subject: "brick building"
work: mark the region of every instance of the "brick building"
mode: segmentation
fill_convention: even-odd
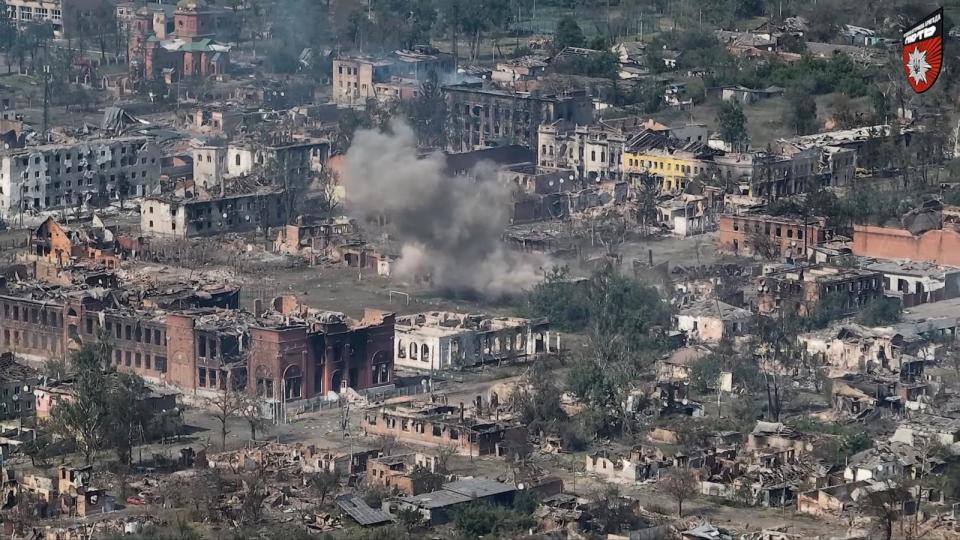
[[[432,72],[440,76],[454,70],[455,61],[452,55],[430,47],[418,47],[413,50],[399,50],[387,57],[376,58],[364,57],[340,57],[333,61],[332,77],[333,99],[338,105],[363,105],[367,99],[394,100],[400,101],[417,97],[419,90],[419,81],[425,80],[428,74]]]
[[[393,377],[393,337],[395,318],[393,313],[368,309],[361,320],[353,320],[338,312],[316,310],[297,304],[293,297],[282,297],[274,300],[272,323],[262,316],[258,325],[250,328],[248,389],[263,399],[287,401],[326,395],[329,391],[340,392],[348,387],[357,390],[391,384]]]
[[[884,291],[882,274],[878,272],[852,268],[844,268],[819,265],[806,267],[795,267],[770,273],[758,279],[757,309],[762,314],[773,314],[785,309],[800,316],[807,316],[815,312],[818,307],[825,306],[835,310],[837,315],[849,315],[855,313],[866,303],[883,297]]]
[[[828,233],[825,218],[816,217],[774,216],[759,214],[750,214],[738,215],[726,214],[719,217],[718,251],[743,256],[753,256],[757,255],[773,258],[804,259],[809,256],[816,245],[825,241]]]
[[[139,9],[133,17],[128,45],[129,69],[132,76],[149,80],[159,78],[165,70],[172,70],[171,82],[194,77],[216,76],[225,73],[229,66],[230,46],[219,42],[214,39],[223,24],[218,11],[211,10],[203,0],[192,0],[179,3],[174,15],[173,34],[167,35],[166,26],[157,24],[155,12],[147,8]]]
[[[891,259],[908,259],[918,262],[922,261],[941,265],[960,266],[960,233],[951,225],[944,224],[943,228],[928,230],[915,236],[905,229],[870,226],[866,225],[854,225],[853,254],[857,256]]]
[[[87,343],[107,340],[112,348],[110,364],[120,371],[134,372],[151,381],[173,385],[193,394],[209,394],[224,388],[232,381],[236,387],[246,387],[266,400],[289,401],[323,395],[349,387],[358,390],[390,384],[393,378],[393,314],[369,309],[359,322],[341,313],[308,309],[289,297],[277,299],[271,308],[254,314],[239,309],[238,289],[217,284],[197,289],[187,286],[179,293],[164,287],[127,296],[118,289],[43,288],[30,281],[0,289],[0,350],[37,362],[53,358],[64,359]]]
[[[450,448],[462,455],[476,456],[491,455],[507,455],[512,447],[526,443],[526,428],[518,423],[501,421],[466,415],[462,402],[459,407],[437,403],[408,403],[387,407],[371,408],[364,415],[363,427],[367,433],[395,437],[399,442],[425,446]]]

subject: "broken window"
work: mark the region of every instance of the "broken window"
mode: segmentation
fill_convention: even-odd
[[[142,360],[141,353],[137,352],[134,356],[134,367],[139,368],[143,367],[142,366]]]
[[[157,372],[164,373],[167,371],[167,362],[165,356],[157,356],[155,359],[155,368]]]
[[[449,439],[452,440],[458,440],[459,438],[459,434],[458,430],[452,429],[449,432]]]
[[[212,388],[217,388],[217,370],[213,369],[210,369],[208,373],[209,377],[209,386]]]
[[[418,344],[414,343],[410,343],[410,358],[415,360],[418,356]]]
[[[397,345],[397,354],[398,358],[406,358],[406,348],[405,344],[403,340],[398,340]]]
[[[154,343],[158,345],[162,345],[161,337],[161,333],[160,330],[156,329],[154,331]]]
[[[202,358],[207,357],[207,343],[206,339],[201,338],[198,343],[198,356]]]
[[[144,356],[144,368],[149,370],[150,368],[151,370],[151,356],[149,353],[145,353]]]
[[[207,370],[203,367],[198,367],[198,387],[206,387],[206,378]]]
[[[302,370],[297,366],[290,366],[285,374],[284,381],[284,395],[286,400],[291,400],[300,399],[302,396]]]
[[[430,360],[430,350],[428,346],[429,345],[423,344],[421,350],[421,360],[425,362]]]
[[[124,365],[128,367],[132,366],[131,365],[131,359],[132,355],[130,351],[125,351],[124,354]]]

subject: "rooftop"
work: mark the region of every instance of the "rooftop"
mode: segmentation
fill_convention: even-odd
[[[678,313],[680,315],[694,316],[695,317],[706,316],[719,317],[725,319],[740,319],[752,317],[752,313],[748,310],[718,301],[712,300],[700,300],[686,307],[681,308]]]

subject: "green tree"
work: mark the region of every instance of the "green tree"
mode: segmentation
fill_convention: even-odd
[[[747,139],[746,124],[747,120],[742,108],[738,102],[734,101],[729,101],[722,104],[717,114],[717,122],[719,129],[721,139],[733,145],[742,145]]]
[[[419,96],[411,102],[408,109],[410,121],[418,138],[419,145],[428,148],[445,148],[447,140],[446,134],[447,122],[447,105],[437,73],[432,70],[421,84]]]
[[[51,412],[51,420],[53,431],[63,437],[75,442],[78,450],[83,454],[85,463],[90,463],[92,457],[106,444],[109,434],[107,430],[110,419],[110,405],[108,393],[103,390],[109,385],[103,368],[110,355],[102,355],[95,345],[85,344],[71,357],[74,376],[72,389],[74,394],[72,398],[59,400],[54,406]]]
[[[898,300],[881,297],[869,302],[861,308],[861,310],[857,317],[857,321],[863,325],[872,327],[889,325],[900,321],[901,315],[901,305]]]
[[[566,47],[583,47],[585,43],[585,38],[581,28],[575,18],[569,16],[565,16],[558,21],[554,35],[553,45],[555,49],[559,51]]]
[[[798,135],[804,135],[816,132],[820,126],[817,116],[817,107],[816,102],[810,92],[802,88],[796,87],[787,93],[788,108],[788,112],[787,116],[790,128]]]
[[[116,452],[119,460],[122,464],[129,466],[132,460],[132,451],[138,439],[143,440],[145,436],[145,428],[149,426],[153,418],[153,414],[146,404],[148,390],[142,378],[134,374],[124,373],[116,373],[111,378],[111,382],[106,393],[107,397],[106,403],[108,408],[108,439]]]

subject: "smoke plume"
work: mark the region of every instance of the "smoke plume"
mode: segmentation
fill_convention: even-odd
[[[489,296],[504,296],[530,286],[538,280],[538,260],[508,250],[500,239],[509,221],[512,188],[498,181],[494,168],[482,164],[474,170],[473,178],[446,175],[445,158],[440,152],[419,157],[414,132],[404,123],[395,120],[389,131],[362,130],[357,132],[347,153],[343,179],[351,211],[361,217],[385,214],[402,246],[399,260],[394,270],[402,279],[418,279],[428,276],[434,287],[459,295],[480,293]]]

